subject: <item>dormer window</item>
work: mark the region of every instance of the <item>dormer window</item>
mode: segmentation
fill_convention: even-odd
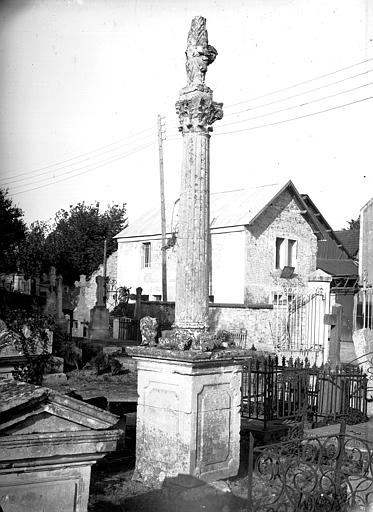
[[[291,267],[296,267],[297,253],[297,241],[292,239],[278,237],[276,238],[275,255],[275,269],[282,269],[286,266]]]

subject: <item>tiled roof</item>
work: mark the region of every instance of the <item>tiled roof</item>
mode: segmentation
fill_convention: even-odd
[[[359,239],[360,229],[350,229],[348,230],[334,231],[337,237],[343,245],[352,258],[358,253],[359,247]]]
[[[337,277],[348,276],[358,276],[358,268],[356,264],[352,260],[346,259],[327,259],[317,258],[317,267],[333,276]]]
[[[275,197],[278,194],[290,184],[294,187],[290,181],[284,185],[274,184],[257,187],[229,191],[216,193],[212,193],[210,197],[210,210],[211,228],[218,228],[245,225],[250,223]],[[117,235],[115,238],[122,238],[139,237],[149,235],[161,235],[161,227],[160,208],[155,208],[145,213]],[[168,204],[166,208],[167,229],[167,233],[171,233],[177,220],[177,212],[178,200],[174,203]]]

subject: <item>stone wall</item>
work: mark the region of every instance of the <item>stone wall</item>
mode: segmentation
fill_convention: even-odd
[[[310,274],[316,270],[317,239],[310,225],[301,213],[300,208],[289,192],[285,191],[265,210],[247,230],[246,245],[245,294],[245,304],[256,303],[271,303],[271,294],[276,286],[281,285],[280,270],[276,270],[276,237],[295,240],[297,244],[296,266],[295,271],[296,277],[286,280],[288,285],[306,285]]]
[[[254,344],[258,350],[267,350],[272,351],[273,347],[271,331],[271,326],[273,311],[272,307],[267,305],[247,307],[241,304],[210,304],[209,311],[209,322],[213,331],[224,330],[239,332],[247,330],[247,348],[249,348]],[[159,302],[143,301],[141,305],[141,316],[145,316],[149,315],[158,319],[164,324],[173,324],[175,316],[175,304],[172,302]]]

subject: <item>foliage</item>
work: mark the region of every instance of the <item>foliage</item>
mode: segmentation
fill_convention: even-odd
[[[71,284],[78,279],[80,274],[90,275],[103,261],[104,239],[107,238],[107,252],[108,256],[116,250],[116,243],[112,237],[126,226],[127,220],[125,216],[126,212],[125,206],[112,205],[103,213],[99,213],[99,203],[86,206],[84,202],[70,207],[70,211],[62,210],[56,213],[54,230],[46,238],[46,248],[49,258],[50,264],[55,266],[58,273],[63,274],[64,282]]]
[[[17,271],[18,261],[18,249],[19,245],[25,237],[26,231],[26,226],[23,220],[23,211],[14,205],[12,201],[8,196],[8,190],[0,188],[0,270],[3,272],[12,272]]]
[[[49,230],[50,232],[50,227],[46,221],[36,221],[27,229],[26,238],[20,246],[19,255],[20,266],[24,273],[29,276],[35,276],[47,271],[49,267],[49,259],[46,250],[46,241]]]
[[[348,228],[343,228],[343,230],[360,229],[360,216],[356,219],[352,219],[348,221],[347,220]]]
[[[4,319],[8,329],[12,334],[15,346],[25,357],[25,361],[16,365],[13,374],[15,379],[39,385],[41,384],[45,368],[49,364],[52,357],[48,350],[49,342],[48,332],[53,326],[53,321],[50,317],[31,315],[26,310],[13,310],[8,312]]]

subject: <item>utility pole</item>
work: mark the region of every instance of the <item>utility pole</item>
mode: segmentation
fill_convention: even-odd
[[[165,205],[164,182],[163,154],[163,145],[164,125],[161,123],[164,118],[160,115],[158,115],[158,139],[159,157],[160,179],[160,188],[161,210],[161,217],[162,251],[162,300],[167,302],[167,264],[166,241],[166,216]]]
[[[106,281],[107,267],[107,240],[105,236],[104,242],[104,246],[103,265],[103,273],[104,281],[103,279],[104,287],[104,292],[103,297],[105,306],[106,306],[107,294],[107,285]]]

